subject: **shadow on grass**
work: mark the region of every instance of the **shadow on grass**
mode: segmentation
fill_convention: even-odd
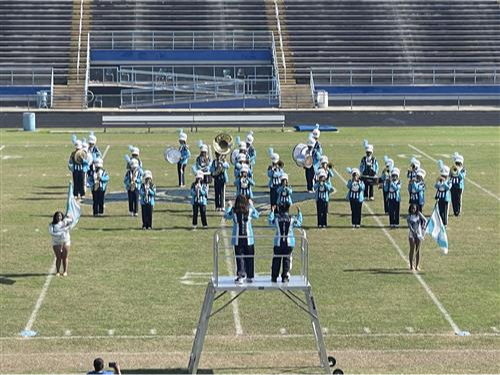
[[[344,269],[343,272],[356,272],[374,274],[394,274],[392,275],[407,274],[411,276],[412,272],[405,268],[369,268],[365,269]]]
[[[66,185],[62,185],[64,186],[34,186],[34,188],[39,189],[65,189],[67,192],[68,186]]]
[[[16,283],[16,278],[22,278],[47,276],[47,274],[45,273],[22,273],[18,274],[0,274],[0,285],[12,285]]]
[[[81,228],[78,230],[89,231],[115,232],[132,231],[143,231],[140,223],[138,226],[131,227],[111,228]],[[172,227],[153,227],[152,232],[157,232],[177,230],[192,231],[192,226],[186,226],[182,227],[178,226],[174,226]],[[217,227],[211,227],[204,229],[199,227],[198,229],[201,231],[204,230],[214,230],[219,228]]]
[[[20,198],[20,200],[29,201],[54,201],[56,200],[59,201],[65,197],[60,196],[56,198],[43,198],[39,197],[39,198],[34,197],[26,198]]]
[[[170,368],[168,369],[122,369],[121,372],[123,374],[188,374],[188,368]],[[214,374],[214,371],[211,369],[198,369],[197,372],[199,374]]]

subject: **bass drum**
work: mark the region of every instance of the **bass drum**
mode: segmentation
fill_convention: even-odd
[[[308,151],[308,147],[306,144],[300,143],[294,147],[294,148],[292,152],[292,157],[297,166],[304,168],[311,168],[313,164],[313,160],[312,157]]]
[[[180,161],[181,157],[181,154],[179,150],[173,147],[167,147],[164,152],[164,156],[165,160],[171,164],[176,164]]]

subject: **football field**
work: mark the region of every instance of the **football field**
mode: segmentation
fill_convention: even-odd
[[[363,128],[343,128],[337,133],[322,132],[320,139],[325,154],[333,161],[336,172],[332,182],[336,190],[330,203],[329,229],[316,229],[316,207],[312,197],[297,202],[304,214],[304,225],[309,241],[309,274],[328,350],[345,373],[500,373],[500,128],[471,127]],[[222,226],[221,215],[213,210],[213,188],[207,210],[209,229],[191,230],[191,207],[177,185],[176,166],[167,163],[162,155],[167,145],[177,146],[177,131],[157,130],[150,133],[131,130],[96,132],[100,151],[105,152],[104,167],[110,175],[104,217],[93,217],[90,198],[82,202],[82,218],[71,234],[69,277],[52,277],[53,257],[48,226],[56,209],[65,211],[70,172],[67,167],[72,132],[42,130],[35,133],[0,130],[1,245],[0,250],[0,373],[83,373],[91,369],[94,357],[101,356],[107,361],[119,361],[124,373],[175,373],[185,371],[206,288],[213,269],[212,236]],[[309,317],[279,292],[247,293],[211,319],[200,365],[201,373],[321,373]],[[418,158],[427,172],[425,216],[432,214],[439,158],[450,167],[455,150],[464,156],[467,175],[463,199],[463,214],[457,218],[450,213],[448,229],[449,255],[441,255],[438,246],[429,237],[423,242],[422,271],[417,274],[408,270],[407,189],[406,171],[413,156]],[[375,200],[363,204],[362,228],[353,231],[346,193],[347,167],[358,167],[364,152],[363,139],[373,144],[382,169],[384,155],[390,156],[402,173],[401,228],[392,230],[384,213],[381,190],[375,190]],[[143,167],[151,170],[160,196],[154,212],[153,231],[141,231],[141,218],[129,216],[123,180],[129,143],[140,148]],[[268,147],[273,147],[283,160],[295,194],[305,191],[304,171],[290,157],[295,144],[306,141],[309,134],[269,129],[254,131],[257,160],[254,170],[255,191],[267,192]],[[194,180],[190,169],[198,152],[196,143],[200,138],[210,145],[219,131],[186,132],[192,154],[187,170],[187,186]],[[257,234],[273,234],[267,225],[268,206],[260,205],[261,217],[253,224]],[[259,259],[256,272],[262,275],[270,274],[270,260]],[[272,255],[272,246],[256,246],[256,254]],[[19,334],[26,329],[37,332],[29,339]],[[233,169],[231,165],[228,191],[233,192]],[[86,129],[75,132],[79,139],[89,137]],[[215,310],[230,299],[227,295],[216,302]],[[234,137],[247,135],[226,129]]]

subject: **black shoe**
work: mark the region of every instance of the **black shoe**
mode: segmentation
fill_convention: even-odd
[[[285,283],[289,282],[289,277],[287,276],[283,277],[282,278],[282,282]]]
[[[272,283],[277,283],[277,278],[273,278],[271,279]]]

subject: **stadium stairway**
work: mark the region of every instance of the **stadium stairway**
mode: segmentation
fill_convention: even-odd
[[[273,34],[276,46],[277,64],[278,68],[281,92],[281,107],[290,109],[295,108],[310,108],[315,107],[310,89],[310,85],[306,84],[300,85],[296,83],[293,56],[289,42],[289,38],[285,14],[285,0],[268,0],[266,3],[266,9],[268,20],[268,26]],[[275,11],[277,6],[278,12]],[[280,26],[278,29],[278,21]]]
[[[90,32],[92,15],[91,12],[92,0],[73,0],[73,4],[71,34],[71,42],[69,63],[67,81],[67,85],[54,85],[54,109],[82,109],[86,105],[85,101],[86,97],[85,88],[85,78],[87,62],[87,56],[88,34]],[[80,16],[82,21],[80,31]]]

